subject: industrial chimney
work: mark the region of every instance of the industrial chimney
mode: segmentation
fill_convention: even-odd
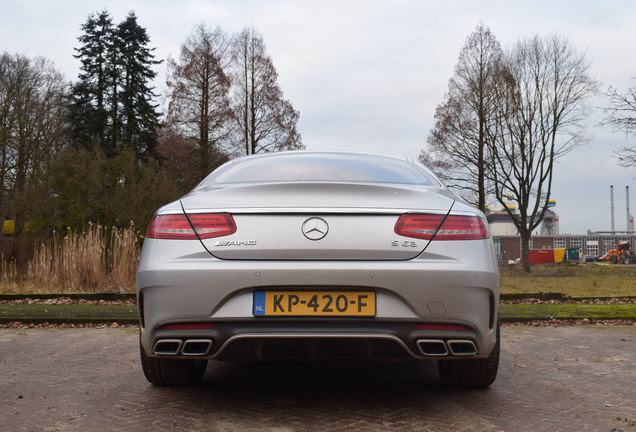
[[[614,206],[614,190],[613,185],[610,185],[610,200],[611,220],[611,231],[613,232],[615,231],[615,227]]]
[[[629,186],[626,186],[626,213],[627,219],[626,230],[629,231],[633,231],[634,229],[633,222],[633,218],[630,212],[629,195]]]

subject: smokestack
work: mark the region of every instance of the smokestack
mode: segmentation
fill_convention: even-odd
[[[626,213],[627,221],[626,230],[629,231],[630,231],[630,224],[631,226],[630,219],[630,213],[629,194],[629,186],[626,186]]]
[[[614,207],[614,190],[613,185],[610,185],[610,199],[611,219],[611,231],[615,231],[615,226]]]

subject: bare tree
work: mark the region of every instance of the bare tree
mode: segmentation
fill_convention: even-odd
[[[449,80],[448,89],[443,102],[437,106],[435,114],[435,124],[428,137],[429,151],[423,151],[420,158],[435,170],[446,182],[449,186],[457,189],[464,198],[472,202],[484,212],[486,208],[486,201],[489,193],[488,176],[489,164],[487,136],[486,131],[493,119],[497,103],[494,90],[501,75],[503,52],[499,43],[488,27],[481,24],[468,37],[460,53],[453,77]]]
[[[229,96],[231,82],[226,72],[230,61],[229,44],[225,35],[220,28],[212,30],[200,24],[182,46],[178,62],[168,59],[168,78],[167,83],[170,93],[167,123],[185,137],[196,143],[199,160],[199,170],[201,176],[208,174],[219,153],[229,146],[233,124],[233,116]]]
[[[65,108],[66,86],[62,76],[49,61],[43,58],[31,59],[21,55],[12,55],[5,53],[0,56],[0,204],[0,216],[15,219],[16,227],[16,234],[20,234],[23,226],[23,217],[19,203],[29,183],[45,181],[47,169],[53,156],[66,142],[66,112]]]
[[[624,132],[627,135],[633,135],[636,130],[636,85],[623,92],[614,87],[610,87],[606,94],[609,100],[610,105],[606,110],[607,117],[604,123],[613,126],[616,131]],[[619,162],[622,166],[636,166],[636,146],[625,146],[617,151]]]
[[[555,163],[557,159],[575,148],[584,137],[581,122],[586,117],[585,100],[596,91],[597,85],[590,74],[590,66],[584,55],[576,50],[570,42],[561,37],[555,35],[548,37],[536,37],[518,42],[506,58],[506,69],[504,83],[497,88],[498,108],[499,112],[493,127],[488,130],[491,144],[489,150],[492,166],[493,183],[497,200],[510,215],[520,234],[522,250],[522,266],[529,272],[529,243],[532,232],[542,221],[550,199]],[[515,215],[508,205],[511,201],[519,210]]]
[[[295,127],[300,114],[293,107],[289,101],[285,99],[277,81],[278,75],[271,59],[267,54],[262,36],[252,29],[245,29],[233,38],[232,56],[233,60],[232,75],[234,87],[233,96],[233,106],[238,132],[243,143],[243,150],[244,154],[263,152],[298,149],[303,147],[300,134]]]

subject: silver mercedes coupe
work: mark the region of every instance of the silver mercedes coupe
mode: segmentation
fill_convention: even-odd
[[[456,387],[487,387],[495,380],[499,359],[499,274],[494,248],[484,214],[454,196],[433,173],[418,162],[371,154],[297,151],[244,157],[228,162],[214,171],[186,196],[159,209],[148,227],[137,274],[141,359],[145,376],[154,385],[191,385],[202,381],[208,360],[239,361],[275,360],[344,361],[436,360],[443,384]]]

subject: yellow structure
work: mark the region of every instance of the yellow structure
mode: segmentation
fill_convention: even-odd
[[[564,261],[566,254],[566,248],[555,248],[554,251],[554,261],[555,263],[559,263],[564,262]]]
[[[4,220],[2,226],[2,233],[5,234],[14,234],[15,230],[15,220]]]

